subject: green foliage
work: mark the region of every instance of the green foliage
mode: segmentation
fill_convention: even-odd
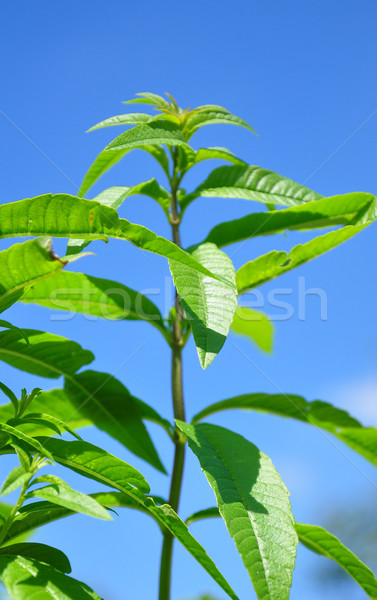
[[[238,597],[202,546],[189,531],[188,524],[208,518],[221,516],[245,565],[259,600],[288,600],[298,539],[308,548],[338,562],[372,599],[377,597],[377,583],[372,572],[335,537],[320,527],[295,523],[287,491],[270,458],[249,441],[230,430],[198,422],[218,412],[231,409],[255,410],[292,418],[330,433],[377,466],[377,429],[365,427],[344,411],[322,401],[309,402],[297,395],[249,393],[209,405],[186,423],[182,381],[182,351],[192,332],[202,368],[207,368],[218,355],[231,329],[236,334],[247,336],[267,353],[272,351],[273,327],[267,316],[237,302],[238,296],[340,245],[377,219],[376,196],[362,192],[325,197],[286,177],[247,163],[225,147],[195,148],[191,138],[205,125],[230,124],[254,131],[248,123],[218,104],[181,109],[173,97],[144,92],[127,103],[138,103],[156,112],[130,113],[107,118],[90,129],[97,130],[115,125],[128,127],[102,150],[87,171],[77,195],[48,194],[0,205],[0,238],[37,237],[0,252],[0,313],[19,302],[119,321],[146,321],[161,333],[172,352],[172,396],[175,425],[133,394],[112,375],[82,368],[94,361],[94,355],[75,341],[43,331],[22,328],[0,319],[0,359],[13,367],[39,377],[65,380],[58,389],[47,391],[22,389],[20,394],[0,381],[0,392],[7,402],[0,406],[0,454],[11,454],[18,461],[2,479],[2,496],[15,492],[18,497],[13,505],[0,504],[0,578],[13,599],[100,600],[86,585],[67,576],[71,569],[68,559],[60,550],[24,540],[32,531],[57,519],[80,513],[109,521],[111,508],[137,509],[157,522],[163,537],[158,600],[169,600],[173,539],[178,540],[231,599]],[[147,297],[119,282],[67,270],[69,266],[93,240],[127,240],[138,248],[168,258],[176,293],[175,304],[166,316]],[[99,428],[162,473],[166,473],[161,457],[144,423],[155,422],[166,432],[175,450],[168,502],[151,494],[147,480],[134,466],[81,439],[75,430],[91,425]],[[227,198],[259,202],[258,212],[214,226],[204,240],[184,250],[180,242],[180,227],[186,208],[199,197]],[[93,199],[84,198],[101,176],[133,150],[142,150],[153,157],[168,183],[167,189],[155,178],[130,186],[113,186],[102,191]],[[186,441],[200,463],[217,500],[217,507],[199,510],[183,522],[178,514]],[[275,248],[258,258],[253,251],[248,262],[235,272],[232,260],[219,248],[258,236],[326,228],[326,232],[287,252]],[[125,200],[133,195],[148,196],[160,205],[171,227],[172,241],[117,215]],[[54,474],[55,463],[105,487],[104,491],[85,495]],[[229,163],[214,169],[195,189],[186,192],[181,183],[189,171],[199,163],[214,159]],[[53,237],[68,238],[67,256],[60,260],[51,249]],[[38,473],[48,466],[48,474]]]

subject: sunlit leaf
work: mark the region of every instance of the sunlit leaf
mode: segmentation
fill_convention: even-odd
[[[237,306],[231,327],[231,330],[235,333],[245,336],[253,340],[257,345],[261,349],[268,353],[272,352],[274,327],[266,314],[253,310],[247,307]]]
[[[0,423],[0,432],[4,432],[4,433],[9,435],[11,439],[20,440],[35,450],[41,455],[53,460],[52,456],[44,444],[42,444],[36,439],[26,434],[19,429],[5,423]]]
[[[163,120],[157,120],[146,124],[137,126],[122,133],[105,148],[105,151],[129,150],[143,146],[166,144],[172,146],[186,145],[185,137],[180,129],[176,124]]]
[[[112,519],[108,512],[94,499],[89,496],[71,488],[67,483],[60,478],[54,475],[44,475],[33,479],[32,486],[44,483],[48,483],[50,485],[29,490],[25,499],[34,498],[41,498],[50,502],[77,512],[101,519],[108,520]]]
[[[238,198],[257,201],[266,204],[273,204],[285,206],[293,206],[308,202],[319,200],[322,196],[305,187],[289,179],[257,166],[245,166],[236,165],[219,167],[210,173],[206,180],[193,192],[182,199],[181,206],[183,211],[192,201],[201,196],[207,197]]]
[[[376,198],[371,194],[360,192],[325,198],[287,209],[265,212],[253,213],[242,218],[222,223],[214,227],[208,235],[205,241],[212,242],[221,247],[247,239],[262,235],[268,235],[288,230],[301,230],[347,224],[362,224],[365,220],[365,210],[369,215],[369,221],[373,220],[376,203]]]
[[[211,363],[222,347],[227,337],[237,304],[234,269],[232,262],[227,256],[213,244],[203,244],[196,248],[192,254],[195,259],[216,274],[222,275],[231,285],[227,285],[204,276],[174,261],[169,262],[174,282],[193,333],[201,366],[205,368]]]
[[[170,203],[170,195],[164,188],[157,183],[155,179],[130,187],[124,186],[115,186],[104,190],[92,200],[107,206],[117,209],[121,206],[124,200],[128,197],[139,194],[148,196],[156,200],[161,206],[166,214],[167,214]],[[67,250],[67,255],[77,254],[90,244],[90,240],[72,239],[68,241]]]
[[[26,483],[31,479],[32,475],[31,473],[25,472],[25,468],[22,466],[17,466],[9,473],[4,482],[1,489],[0,494],[4,496],[12,492],[20,487]]]
[[[215,494],[219,511],[240,554],[251,579],[259,600],[288,600],[296,554],[297,537],[287,491],[270,459],[242,436],[221,427],[206,424],[194,426],[178,421],[178,426],[188,439],[189,446],[199,460],[202,468]]]
[[[33,330],[25,330],[28,337],[29,343],[19,336],[19,332],[9,331],[0,332],[0,359],[12,366],[30,373],[45,377],[54,378],[75,373],[79,368],[90,363],[95,358],[90,351],[84,349],[77,343],[57,335]]]
[[[334,248],[345,241],[349,239],[364,229],[365,225],[359,226],[346,226],[339,230],[333,231],[318,237],[304,244],[296,246],[288,253],[279,251],[272,251],[245,264],[237,271],[236,276],[238,293],[242,294],[253,288],[258,286],[301,265],[306,262]]]
[[[155,115],[151,115],[144,113],[126,113],[128,114],[116,115],[108,118],[100,122],[88,129],[88,132],[105,127],[111,126],[122,125],[138,125],[142,124],[147,123],[155,118]]]
[[[357,582],[370,598],[377,598],[377,581],[372,571],[356,556],[333,535],[324,529],[318,526],[296,523],[296,527],[300,542],[315,553],[322,555],[335,561]]]
[[[213,159],[224,160],[236,165],[245,165],[245,162],[238,158],[229,150],[225,148],[216,147],[204,148],[200,148],[196,151],[190,147],[181,146],[179,149],[179,168],[184,172],[186,172],[195,165],[205,160]]]
[[[14,303],[22,294],[26,286],[38,281],[51,275],[62,269],[66,263],[62,261],[53,253],[51,239],[36,239],[19,244],[15,244],[8,249],[0,252],[0,270],[1,274],[0,289],[0,312],[2,312]]]
[[[168,101],[158,94],[147,92],[136,93],[137,98],[123,102],[126,104],[133,103],[142,103],[151,104],[158,107],[168,108],[171,105]]]
[[[84,476],[89,477],[108,486],[113,487],[115,481],[120,486],[130,487],[133,486],[144,493],[149,493],[150,489],[148,484],[142,474],[133,467],[120,459],[119,459],[100,448],[84,441],[67,441],[59,439],[41,437],[36,439],[52,453],[56,461]]]
[[[255,130],[245,121],[222,108],[218,108],[214,106],[206,108],[202,107],[200,110],[194,109],[193,111],[189,112],[185,120],[184,131],[186,135],[186,139],[188,139],[200,128],[207,125],[224,124],[236,125],[247,129],[255,134]]]

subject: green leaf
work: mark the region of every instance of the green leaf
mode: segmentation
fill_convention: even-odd
[[[79,513],[85,514],[97,518],[107,520],[112,520],[112,518],[106,510],[94,499],[87,495],[73,489],[63,480],[53,475],[44,475],[33,480],[32,485],[47,483],[52,484],[41,488],[29,490],[25,498],[41,498],[50,502],[69,509]]]
[[[20,487],[31,479],[32,475],[31,473],[25,472],[25,468],[22,466],[17,466],[10,472],[3,484],[1,489],[0,494],[4,496],[12,492]]]
[[[10,331],[0,332],[0,359],[14,367],[36,375],[52,378],[57,378],[63,375],[69,375],[74,373],[83,366],[89,364],[95,358],[89,350],[83,350],[79,344],[63,337],[34,330],[25,330],[29,340],[27,344],[18,332]]]
[[[138,404],[123,384],[109,374],[92,371],[87,371],[67,380],[65,388],[67,395],[79,412],[100,429],[105,431],[129,449],[133,453],[150,463],[157,469],[166,473],[151,439],[143,423]]]
[[[295,526],[299,539],[306,547],[316,553],[331,559],[338,563],[363,589],[371,598],[377,598],[377,581],[372,571],[363,563],[333,535],[324,529],[318,526],[296,523]],[[220,516],[217,506],[193,513],[186,521],[188,525],[203,519],[218,517]]]
[[[38,600],[100,600],[99,596],[84,584],[64,574],[50,566],[30,558],[26,558],[21,556],[0,556],[0,574],[2,581],[13,600],[31,600],[31,598]]]
[[[75,432],[67,423],[56,417],[45,413],[32,413],[30,412],[20,418],[14,419],[9,420],[9,424],[18,426],[26,424],[30,424],[37,425],[37,429],[44,431],[47,429],[49,429],[53,431],[59,435],[65,431],[69,433],[77,439],[82,439]]]
[[[1,431],[9,435],[13,439],[20,440],[38,452],[42,456],[46,457],[53,461],[53,458],[49,451],[45,448],[44,444],[41,444],[37,439],[33,438],[19,430],[18,428],[15,428],[5,423],[0,423],[0,431]]]
[[[195,426],[178,421],[177,425],[187,437],[189,446],[199,460],[202,468],[215,494],[220,512],[241,556],[259,599],[268,600],[288,600],[296,554],[297,537],[287,491],[270,459],[243,437],[228,430],[217,426],[204,424]]]
[[[22,395],[20,400],[20,404],[18,414],[21,415],[25,412],[33,400],[39,396],[42,390],[39,388],[34,388],[30,394],[27,394],[26,389],[22,389]]]
[[[142,294],[124,285],[114,281],[89,276],[81,273],[69,272],[61,272],[50,279],[39,282],[28,289],[19,300],[25,303],[35,303],[53,309],[72,311],[108,319],[144,320],[157,328],[169,342],[171,337],[170,332],[165,326],[160,311],[150,299]]]
[[[152,105],[162,108],[169,108],[170,103],[161,96],[160,95],[148,92],[144,92],[140,93],[137,93],[136,96],[139,96],[135,99],[130,100],[126,101],[122,101],[126,104],[137,103],[153,104]]]
[[[335,231],[319,236],[304,244],[297,245],[288,253],[280,251],[272,251],[245,264],[236,272],[236,277],[238,293],[242,294],[253,288],[273,279],[334,248],[352,237],[364,229],[367,225],[355,226],[350,225]]]
[[[19,418],[11,419],[8,423],[13,426],[17,427],[23,424],[32,423],[40,426],[50,430],[59,435],[61,435],[61,429],[54,423],[46,419],[41,418],[37,417],[33,417],[30,415],[23,418]]]
[[[182,172],[185,173],[196,164],[205,160],[214,159],[224,160],[237,165],[245,165],[245,162],[238,158],[229,150],[225,148],[216,147],[204,148],[200,148],[196,151],[189,147],[179,147],[179,167]]]
[[[326,430],[348,445],[367,459],[377,466],[377,429],[363,426],[345,411],[337,408],[328,403],[317,400],[309,402],[300,396],[287,394],[265,394],[258,393],[242,395],[215,403],[207,407],[194,416],[192,422],[196,423],[211,415],[224,410],[234,409],[255,410],[274,414],[284,417],[293,418],[308,423]]]
[[[227,124],[240,126],[256,133],[254,129],[245,121],[222,108],[214,106],[215,107],[203,108],[200,110],[195,109],[189,112],[185,120],[184,131],[188,140],[199,128],[207,125],[220,124]]]
[[[185,137],[179,127],[174,123],[163,120],[158,120],[146,124],[137,126],[122,133],[109,144],[104,151],[130,150],[144,146],[165,144],[171,146],[175,146],[186,145]]]
[[[222,280],[222,278],[213,274],[187,253],[172,242],[157,235],[148,229],[140,225],[133,224],[124,219],[120,219],[114,209],[102,205],[96,202],[64,194],[49,194],[13,203],[0,205],[0,238],[18,235],[25,235],[32,236],[49,234],[56,237],[68,237],[93,240],[100,239],[106,241],[108,237],[130,241],[136,246],[140,248],[180,262],[198,271],[216,279]]]
[[[267,315],[259,311],[253,310],[247,307],[237,306],[231,328],[234,333],[248,337],[256,343],[258,347],[268,353],[271,353],[273,344],[273,337],[274,329],[272,324]]]
[[[21,442],[12,440],[11,443],[12,448],[16,451],[20,464],[20,466],[24,468],[24,472],[30,470],[31,464],[31,457],[30,453],[25,445]]]
[[[275,204],[285,206],[293,206],[308,202],[319,200],[322,196],[303,186],[289,179],[257,166],[248,165],[244,166],[235,165],[219,167],[212,171],[205,181],[189,195],[182,199],[181,209],[185,210],[189,204],[199,196],[229,198],[239,198],[261,202],[267,204]]]
[[[8,249],[0,252],[0,270],[1,274],[0,291],[0,312],[2,312],[11,306],[22,294],[25,287],[33,283],[51,275],[60,270],[65,266],[66,262],[61,261],[52,251],[52,243],[50,238],[46,239],[36,239],[19,244],[15,244]]]
[[[360,215],[376,207],[376,198],[371,194],[360,192],[325,198],[286,209],[267,212],[254,213],[238,219],[222,223],[214,227],[208,235],[205,241],[214,243],[221,247],[261,235],[268,235],[288,230],[301,230],[347,224],[357,224],[360,219]],[[375,219],[372,211],[369,220]]]
[[[157,201],[167,215],[170,205],[170,196],[168,191],[157,183],[156,179],[152,178],[152,179],[133,186],[116,186],[106,189],[93,199],[93,200],[110,207],[118,209],[126,198],[135,195],[143,195],[148,196]]]
[[[37,438],[52,454],[56,461],[86,477],[93,479],[108,486],[114,487],[114,481],[121,487],[127,487],[132,490],[130,486],[134,486],[142,492],[149,493],[150,489],[148,484],[143,476],[135,468],[98,447],[83,441],[67,441],[59,439],[41,437]],[[125,491],[121,489],[118,491]]]
[[[105,127],[111,126],[122,125],[138,125],[146,123],[153,120],[156,116],[143,113],[126,113],[128,114],[116,115],[108,118],[98,123],[87,130],[88,132]]]
[[[130,196],[139,194],[149,196],[157,201],[161,206],[167,215],[170,202],[170,197],[168,192],[163,187],[159,185],[155,179],[130,187],[124,186],[116,186],[106,189],[92,200],[107,206],[118,209],[126,198]],[[73,239],[68,241],[67,250],[67,255],[78,254],[91,242],[86,240]]]
[[[74,414],[75,410],[63,390],[52,390],[48,392],[44,392],[33,401],[33,410],[40,411],[44,411],[59,418],[69,425],[74,427],[83,426],[77,414]],[[0,405],[0,422],[6,422],[15,416],[11,404]],[[27,424],[22,430],[32,435],[48,435],[49,433],[45,427]],[[28,414],[26,410],[25,417]]]
[[[216,507],[211,507],[209,508],[200,510],[200,511],[195,512],[188,517],[185,521],[187,525],[190,525],[195,522],[206,519],[211,518],[215,518],[220,517],[219,509]]]
[[[208,367],[223,346],[229,331],[237,304],[237,297],[233,264],[226,254],[212,244],[204,244],[199,246],[192,252],[192,256],[199,262],[216,274],[221,275],[228,281],[229,285],[211,279],[182,265],[173,260],[169,261],[172,276],[184,309],[192,330],[198,353],[200,363],[203,368]]]
[[[112,487],[125,494],[142,506],[164,527],[174,535],[233,600],[238,600],[235,594],[202,547],[189,532],[187,527],[169,505],[157,506],[152,497],[144,497],[143,491],[149,492],[149,486],[138,472],[134,469],[132,474],[130,466],[101,449],[84,442],[67,442],[53,438],[47,439],[41,438],[53,455],[57,462],[83,475]],[[137,484],[139,489],[130,487]],[[138,479],[134,478],[136,472]]]
[[[0,383],[0,390],[10,399],[14,409],[15,414],[17,414],[18,410],[18,400],[14,393],[6,385],[1,382]]]
[[[246,165],[245,161],[235,156],[231,151],[226,148],[218,147],[211,147],[207,148],[199,148],[195,153],[195,165],[202,161],[210,159],[216,159],[225,160],[236,165]]]
[[[149,153],[160,165],[168,176],[169,174],[169,163],[167,155],[162,148],[158,146],[142,145],[131,149],[113,150],[110,154],[107,150],[103,150],[96,158],[90,167],[85,176],[79,190],[78,195],[80,197],[84,196],[99,178],[110,168],[117,163],[132,149],[140,149]]]
[[[25,542],[27,543],[20,543],[6,546],[0,549],[0,555],[15,556],[21,556],[27,558],[36,559],[37,561],[45,563],[64,573],[71,573],[71,568],[70,563],[68,558],[62,551],[47,545],[38,543]]]
[[[116,152],[109,153],[105,151],[100,152],[90,167],[85,175],[78,192],[78,197],[83,197],[99,178],[110,168],[121,160],[121,158],[130,150],[120,150]]]
[[[367,593],[370,598],[377,598],[377,581],[372,571],[333,535],[324,529],[318,526],[296,523],[296,528],[300,542],[312,551],[331,559],[338,563],[361,587]]]
[[[13,325],[7,321],[0,319],[0,328],[4,328],[19,332],[19,333],[25,340],[29,344],[28,339],[24,332],[24,330]]]

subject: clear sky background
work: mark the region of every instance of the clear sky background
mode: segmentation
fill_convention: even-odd
[[[0,28],[1,76],[0,123],[1,204],[48,192],[76,193],[82,177],[98,152],[123,129],[113,128],[86,134],[85,130],[105,117],[125,112],[122,102],[140,91],[171,92],[182,107],[216,102],[252,123],[259,137],[239,128],[220,126],[204,128],[193,139],[193,146],[213,145],[226,146],[250,163],[269,168],[328,195],[357,191],[376,192],[377,77],[376,72],[376,2],[223,1],[159,2],[71,2],[16,2],[3,4]],[[205,373],[200,369],[192,339],[184,352],[184,378],[188,417],[213,401],[252,391],[297,393],[309,400],[322,399],[345,408],[368,425],[377,425],[376,245],[374,225],[343,246],[261,288],[265,312],[275,316],[274,354],[264,355],[246,339],[230,336],[219,356]],[[296,520],[323,525],[330,511],[356,507],[365,500],[376,503],[376,472],[367,462],[329,436],[307,426],[265,415],[226,413],[211,420],[240,432],[272,458],[290,492]],[[160,539],[156,526],[145,516],[125,509],[111,524],[79,516],[45,527],[34,539],[59,547],[70,556],[74,576],[92,586],[106,600],[142,600],[156,598]],[[145,323],[92,321],[79,315],[68,321],[58,321],[44,308],[16,305],[5,314],[16,325],[64,334],[96,353],[95,370],[112,373],[121,366],[116,376],[136,395],[170,417],[170,358],[159,333]],[[91,244],[96,256],[83,259],[70,268],[116,280],[141,291],[152,290],[152,298],[164,312],[171,299],[164,286],[169,273],[165,259],[143,253],[128,243]],[[255,597],[240,558],[221,521],[193,525],[192,529],[242,599]],[[261,208],[246,200],[199,199],[188,211],[181,229],[184,246],[203,239],[213,225]],[[223,600],[224,594],[193,559],[177,545],[174,560],[173,596],[177,600],[188,600],[206,591]],[[291,599],[339,598],[336,587],[320,588],[316,578],[326,561],[299,547]],[[132,185],[160,174],[147,154],[134,151],[99,181],[90,197],[112,185]],[[195,458],[188,455],[181,515],[213,505],[215,500]],[[170,231],[159,205],[144,197],[132,197],[123,204],[119,215],[169,237]],[[227,249],[237,268],[252,258],[273,249],[287,249],[310,238],[305,233],[253,240]],[[156,494],[167,496],[168,480],[103,433],[88,428],[82,435],[140,468]],[[5,364],[0,365],[1,380],[15,390],[39,386],[49,390],[63,383],[21,374]],[[321,320],[319,298],[307,296],[305,320],[298,317],[299,277],[307,288],[320,288],[327,296],[327,320]],[[283,311],[268,304],[268,292],[277,288],[292,290],[279,298],[291,302],[295,313],[289,320],[279,320]],[[149,427],[168,469],[172,459],[171,447],[154,426]],[[198,166],[187,179],[187,187],[197,185],[216,161]],[[100,488],[95,483],[66,473],[71,484],[88,493]],[[347,597],[363,599],[364,595],[351,585]],[[14,462],[2,458],[1,479]],[[58,239],[54,248],[64,255],[66,245]],[[10,240],[0,242],[3,250]]]

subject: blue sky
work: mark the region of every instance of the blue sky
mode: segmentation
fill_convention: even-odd
[[[8,3],[2,10],[1,37],[1,93],[0,112],[2,191],[1,204],[48,192],[75,193],[85,172],[98,152],[122,130],[113,128],[88,134],[84,131],[99,120],[125,111],[121,103],[140,91],[171,92],[182,106],[212,103],[223,105],[250,122],[260,136],[229,126],[208,127],[193,138],[193,146],[224,145],[248,162],[270,168],[326,195],[376,190],[375,141],[377,132],[375,2],[272,1],[198,2],[71,2]],[[191,339],[184,353],[185,387],[188,417],[212,401],[252,391],[296,393],[310,400],[322,399],[346,408],[366,424],[377,424],[375,230],[373,226],[343,246],[261,288],[267,313],[279,315],[279,310],[268,305],[268,292],[283,287],[295,311],[289,320],[276,320],[273,356],[264,355],[247,340],[231,336],[212,366],[202,372]],[[371,466],[339,443],[304,425],[255,414],[227,413],[211,421],[239,431],[271,457],[291,493],[292,506],[298,521],[322,524],[330,507],[356,506],[364,496],[376,499],[376,476]],[[87,582],[107,600],[156,598],[160,538],[155,526],[142,515],[124,511],[111,525],[79,517],[49,526],[36,535],[37,540],[56,545],[70,555],[74,576]],[[65,334],[96,353],[95,369],[111,373],[123,364],[116,376],[136,395],[170,417],[169,354],[156,332],[146,324],[86,320],[80,315],[69,321],[57,321],[43,308],[18,305],[9,310],[6,317],[17,325]],[[129,244],[95,242],[91,248],[97,256],[83,259],[71,268],[115,280],[139,290],[163,290],[150,296],[163,310],[167,302],[164,284],[169,274],[167,263],[160,257],[144,254]],[[243,600],[254,596],[240,559],[220,520],[193,526],[193,530]],[[246,200],[200,199],[189,208],[181,229],[184,246],[202,239],[213,225],[259,208]],[[225,596],[185,551],[175,548],[173,593],[175,600],[187,600],[206,590],[222,600]],[[133,152],[93,187],[93,195],[112,185],[131,185],[158,175],[155,164],[142,152]],[[215,502],[195,458],[188,457],[181,510],[183,516]],[[121,206],[120,215],[168,237],[171,233],[160,208],[146,197],[133,197]],[[237,266],[271,249],[286,249],[309,238],[305,233],[255,240],[227,249]],[[105,435],[88,428],[84,437],[131,462],[145,474],[154,492],[166,496],[169,482]],[[322,561],[300,548],[292,591],[292,600],[318,598],[318,589],[309,577],[310,569],[321,569]],[[12,367],[0,365],[1,380],[14,389],[39,385],[48,390],[62,383],[17,373]],[[327,320],[321,320],[318,296],[307,297],[305,321],[298,318],[299,277],[306,288],[320,288],[327,296]],[[171,450],[161,432],[150,428],[167,466],[171,465]],[[187,179],[188,188],[201,182],[210,168],[208,163],[198,166]],[[84,491],[94,491],[95,485],[68,474],[69,481]],[[336,599],[336,590],[320,591],[325,599]],[[54,248],[64,255],[64,242],[58,239]],[[13,463],[4,460],[1,475]]]

